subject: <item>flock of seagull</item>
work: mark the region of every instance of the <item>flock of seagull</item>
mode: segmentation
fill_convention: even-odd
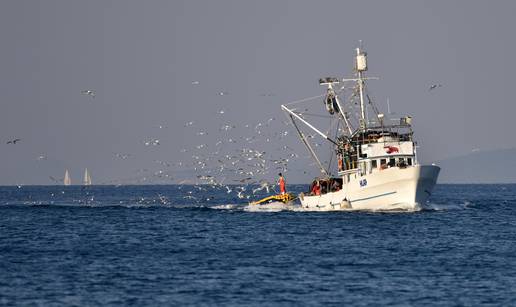
[[[219,129],[211,129],[208,133],[206,128],[197,126],[193,121],[186,122],[184,126],[186,133],[199,140],[197,145],[187,148],[180,149],[180,153],[187,157],[184,161],[166,164],[162,161],[155,161],[164,167],[175,166],[185,170],[187,174],[195,173],[194,178],[179,181],[179,183],[190,183],[195,185],[196,189],[201,190],[209,188],[217,188],[240,199],[248,199],[258,192],[264,191],[268,193],[275,188],[275,183],[270,180],[280,172],[287,173],[288,169],[289,157],[299,157],[290,147],[283,145],[285,136],[289,135],[287,131],[277,131],[278,125],[271,126],[277,119],[273,116],[266,121],[253,124],[229,123],[224,118],[227,111],[222,109],[217,112],[220,116]],[[184,197],[196,201],[195,195],[188,195]],[[169,172],[162,172],[154,175],[166,176]],[[263,147],[270,148],[270,152],[264,151]]]
[[[136,171],[136,177],[114,180],[103,183],[120,185],[124,183],[146,183],[163,182],[183,184],[191,184],[198,190],[205,190],[209,188],[218,189],[229,194],[233,194],[240,199],[248,199],[258,192],[269,192],[275,189],[276,184],[274,180],[278,173],[288,173],[288,165],[291,160],[300,158],[294,149],[285,144],[285,138],[289,135],[289,131],[280,129],[290,124],[286,121],[281,121],[272,116],[265,121],[253,123],[231,123],[226,120],[227,110],[222,108],[217,112],[219,129],[214,129],[198,126],[197,121],[186,121],[183,126],[185,133],[198,142],[193,147],[180,149],[178,154],[186,158],[181,161],[169,161],[153,160],[159,166],[157,170],[141,169]],[[156,138],[150,138],[143,141],[143,146],[159,146],[162,142]],[[135,155],[128,153],[115,153],[114,158],[127,161]],[[94,90],[89,89],[79,92],[92,99],[97,96]],[[190,191],[184,198],[197,201],[196,195]],[[14,138],[5,143],[14,145],[20,142],[21,138]],[[441,83],[429,86],[429,91],[442,87]],[[275,94],[267,93],[259,96],[272,98]],[[217,95],[228,96],[230,92],[220,91]],[[38,161],[48,159],[45,155],[37,156]],[[158,125],[157,129],[167,129],[166,125]],[[191,81],[192,85],[198,86],[200,81]],[[51,180],[59,182],[56,178],[50,176]],[[269,152],[263,151],[264,147],[268,148]],[[316,142],[315,147],[322,146]],[[301,158],[309,158],[308,154]],[[307,138],[314,138],[312,134]]]

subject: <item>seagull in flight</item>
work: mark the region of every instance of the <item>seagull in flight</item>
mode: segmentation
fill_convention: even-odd
[[[431,91],[437,88],[442,87],[442,84],[434,84],[430,86],[428,91]]]
[[[18,138],[11,140],[5,143],[8,144],[15,144],[20,141],[22,140]]]
[[[145,147],[146,146],[152,146],[150,145],[155,146],[160,145],[160,140],[158,139],[151,139],[144,142]]]
[[[90,96],[90,97],[94,98],[95,96],[95,92],[92,90],[83,90],[82,89],[81,94]]]

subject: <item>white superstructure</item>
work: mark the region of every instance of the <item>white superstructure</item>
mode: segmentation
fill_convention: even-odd
[[[380,113],[366,91],[365,81],[372,78],[367,78],[363,75],[367,70],[367,54],[359,48],[356,48],[355,77],[348,79],[326,78],[320,79],[319,83],[327,87],[324,103],[327,111],[341,123],[343,127],[333,139],[306,120],[302,113],[293,108],[292,104],[282,105],[282,109],[286,112],[307,148],[321,170],[321,176],[313,181],[310,190],[299,195],[303,208],[317,210],[416,210],[426,203],[436,183],[440,168],[434,165],[423,166],[418,163],[416,151],[417,146],[413,138],[412,120],[410,116],[401,117],[394,123],[386,119],[384,114]],[[306,135],[299,127],[297,122],[301,122],[317,134],[333,144],[338,165],[336,176],[331,176],[331,169],[324,167]],[[338,92],[334,87],[341,82],[347,84],[354,84],[351,98],[358,107],[354,123],[346,104],[342,104],[337,95],[346,87],[342,86]],[[375,114],[374,120],[368,120],[368,111]]]

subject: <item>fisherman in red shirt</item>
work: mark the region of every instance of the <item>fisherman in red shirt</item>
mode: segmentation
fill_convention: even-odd
[[[279,175],[278,186],[279,184],[280,192],[281,194],[285,194],[286,193],[285,180],[283,176],[282,177],[282,173],[277,174]]]

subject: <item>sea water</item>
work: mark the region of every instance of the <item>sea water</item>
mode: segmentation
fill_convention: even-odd
[[[355,305],[492,305],[499,306],[516,305],[516,185],[438,185],[425,209],[417,212],[301,212],[289,209],[254,212],[246,210],[248,202],[264,196],[265,190],[247,199],[225,189],[202,186],[40,186],[0,187],[0,305],[39,305],[43,306],[78,305],[247,305]],[[294,193],[306,190],[308,186],[288,186]]]

